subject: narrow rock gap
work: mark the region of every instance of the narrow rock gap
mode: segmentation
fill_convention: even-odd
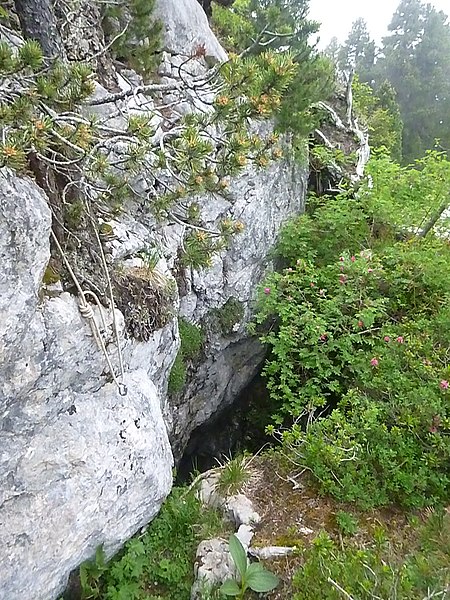
[[[189,481],[192,474],[198,472],[203,472],[236,455],[244,452],[255,453],[265,444],[273,442],[273,438],[266,435],[265,428],[270,422],[271,410],[270,400],[265,380],[261,373],[263,365],[261,364],[257,374],[246,386],[232,404],[214,414],[210,419],[195,429],[192,434],[177,468],[176,485],[180,485]]]

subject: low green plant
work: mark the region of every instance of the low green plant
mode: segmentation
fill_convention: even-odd
[[[179,350],[172,366],[169,377],[168,384],[168,392],[171,394],[176,394],[182,390],[186,382],[187,370],[183,355],[181,350]]]
[[[160,512],[144,532],[128,541],[116,557],[106,564],[101,550],[98,551],[96,560],[81,566],[81,581],[84,599],[119,600],[161,600],[186,599],[190,597],[190,591],[193,581],[193,566],[197,544],[207,537],[220,534],[224,528],[221,517],[217,511],[203,507],[192,491],[188,493],[182,488],[174,488],[171,494],[163,505]]]
[[[273,590],[278,585],[279,581],[278,577],[264,568],[260,562],[249,563],[245,549],[237,536],[234,533],[229,540],[229,550],[241,579],[230,579],[224,582],[220,589],[221,593],[227,596],[233,596],[241,600],[245,597],[247,590],[252,590],[259,593],[266,593]]]
[[[181,317],[178,321],[179,331],[181,342],[181,346],[184,358],[188,360],[194,360],[198,355],[201,350],[204,340],[204,334],[201,327],[189,322],[185,318]]]
[[[234,297],[230,297],[223,306],[212,310],[211,313],[217,322],[221,331],[224,336],[230,335],[233,331],[233,328],[242,321],[244,314],[244,307],[243,303]]]
[[[356,534],[358,530],[358,519],[350,513],[343,510],[339,510],[336,515],[336,522],[339,532],[343,535],[348,536],[352,536]]]
[[[245,484],[250,480],[251,474],[249,467],[249,459],[245,456],[238,456],[229,460],[221,467],[220,476],[216,486],[217,489],[222,496],[233,495],[239,493]]]
[[[364,546],[353,543],[346,543],[344,547],[337,543],[325,532],[321,532],[313,541],[312,545],[302,550],[302,565],[293,578],[294,595],[292,600],[338,600],[346,599],[370,600],[381,598],[388,600],[423,600],[427,598],[445,598],[448,589],[450,572],[450,517],[448,513],[440,512],[433,515],[412,535],[412,539],[404,541],[390,540],[383,535],[378,541],[374,536],[372,541]]]
[[[168,392],[174,394],[180,392],[183,388],[185,384],[187,376],[187,366],[186,361],[193,361],[198,355],[201,350],[204,340],[204,335],[202,329],[198,326],[189,322],[181,316],[178,321],[180,340],[180,348],[174,362],[169,376],[168,387]]]

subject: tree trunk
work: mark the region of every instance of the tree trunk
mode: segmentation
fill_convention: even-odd
[[[57,23],[51,0],[14,0],[15,7],[20,23],[23,34],[26,39],[32,39],[37,41],[41,46],[45,57],[49,59],[59,58],[64,59],[65,57],[64,47],[58,31]]]
[[[440,206],[437,211],[429,220],[418,234],[418,237],[423,238],[428,234],[449,206],[450,202],[447,198]]]

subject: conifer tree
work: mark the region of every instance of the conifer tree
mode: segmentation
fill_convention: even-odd
[[[442,148],[448,152],[450,145],[450,127],[448,123],[448,115],[450,111],[450,81],[448,75],[450,71],[450,26],[446,15],[432,7],[417,0],[401,0],[389,27],[390,35],[383,39],[382,58],[377,64],[378,80],[388,79],[396,90],[404,124],[403,147],[405,159],[409,162],[423,155],[426,150],[433,147],[436,139],[440,139]]]
[[[376,54],[375,47],[375,43],[370,37],[368,30],[366,21],[360,18],[353,22],[351,30],[344,45],[339,49],[337,60],[339,68],[343,70],[354,68],[362,82],[369,82],[372,78]]]

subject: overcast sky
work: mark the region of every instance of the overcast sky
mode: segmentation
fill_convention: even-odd
[[[321,25],[320,32],[320,48],[326,47],[332,37],[336,36],[340,42],[345,41],[353,21],[360,17],[365,19],[372,36],[378,43],[387,32],[388,25],[399,3],[397,0],[310,0],[310,18],[319,21]],[[430,0],[431,4],[448,15],[450,11],[450,0]]]

